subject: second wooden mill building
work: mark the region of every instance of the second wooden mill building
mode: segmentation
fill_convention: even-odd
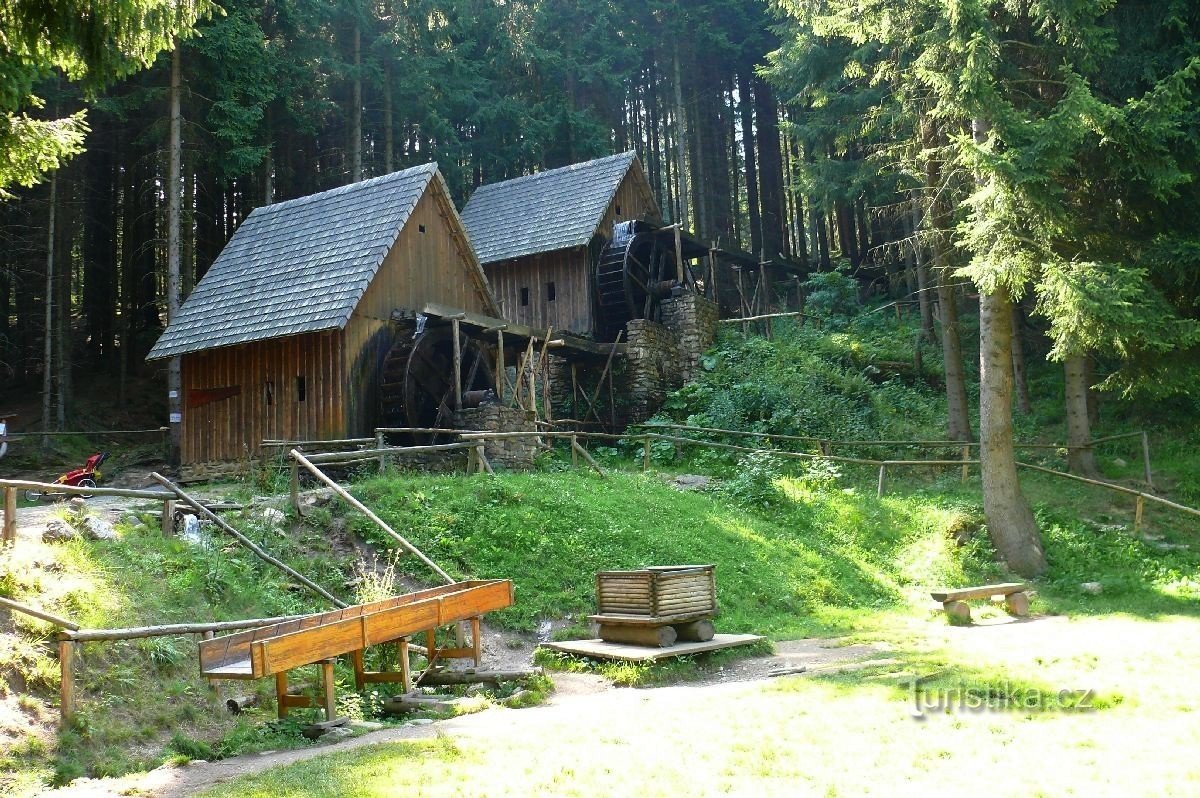
[[[368,435],[377,423],[382,365],[395,344],[394,312],[437,303],[475,313],[499,315],[499,310],[436,164],[432,163],[306,197],[259,208],[247,217],[148,355],[151,360],[180,356],[183,382],[182,460],[185,465],[254,457],[263,439],[335,439]]]

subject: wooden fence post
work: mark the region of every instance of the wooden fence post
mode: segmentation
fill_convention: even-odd
[[[1139,531],[1143,523],[1144,507],[1145,504],[1143,496],[1139,494],[1135,500],[1135,506],[1134,529],[1135,532]]]
[[[969,478],[969,464],[971,448],[969,444],[962,446],[961,457],[964,463],[961,468],[961,482],[966,483]]]
[[[380,450],[385,449],[385,434],[377,430],[376,433],[376,448]],[[381,454],[379,458],[379,473],[384,473],[386,469],[387,459],[386,454]]]
[[[649,434],[643,436],[643,473],[649,470],[651,462],[651,440]]]
[[[1152,480],[1152,476],[1150,454],[1147,432],[1143,430],[1141,437],[1145,480],[1150,489],[1154,491],[1154,486]]]
[[[176,502],[172,499],[163,500],[163,505],[161,521],[162,534],[164,538],[174,537],[176,533],[175,520]]]
[[[74,718],[75,689],[73,670],[73,662],[76,644],[65,635],[59,634],[58,645],[60,665],[60,709],[61,719],[64,726],[68,725]]]
[[[886,464],[881,463],[879,468],[877,490],[877,498],[881,498],[884,494],[886,485]]]
[[[4,513],[3,532],[0,536],[0,543],[11,544],[15,543],[17,527],[16,518],[17,492],[15,488],[9,487],[4,487]]]
[[[452,323],[453,364],[454,396],[454,409],[458,412],[462,412],[462,352],[460,346],[460,322],[458,318],[453,318]]]
[[[571,457],[572,467],[574,468],[578,468],[578,449],[577,436],[572,433],[570,440]]]
[[[289,485],[290,499],[293,507],[298,516],[303,515],[299,497],[299,464],[293,459],[290,463]]]

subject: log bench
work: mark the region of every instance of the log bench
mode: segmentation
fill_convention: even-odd
[[[336,656],[350,655],[355,671],[356,688],[360,690],[369,682],[400,682],[407,693],[411,686],[407,637],[424,631],[429,665],[441,659],[472,658],[478,667],[481,660],[480,618],[485,613],[511,606],[514,598],[511,580],[482,580],[456,583],[201,641],[199,654],[201,675],[213,679],[250,680],[275,676],[279,718],[286,717],[290,708],[313,706],[309,698],[288,689],[288,671],[311,664],[321,665],[322,701],[326,725],[336,724],[333,665]],[[397,643],[400,653],[398,672],[365,671],[362,655],[368,646]],[[470,619],[472,627],[471,645],[454,648],[437,648],[435,629]]]
[[[943,589],[932,591],[930,596],[935,600],[941,602],[945,611],[951,619],[966,622],[971,621],[970,608],[966,601],[981,599],[989,599],[994,596],[1004,596],[1007,611],[1014,616],[1023,617],[1028,615],[1030,601],[1028,593],[1029,585],[1022,583],[1002,583],[989,585],[957,589]]]

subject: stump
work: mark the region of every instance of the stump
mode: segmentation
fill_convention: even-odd
[[[1030,604],[1030,600],[1028,594],[1024,592],[1017,592],[1007,595],[1005,598],[1006,609],[1012,615],[1018,617],[1025,617],[1029,614]]]
[[[948,601],[943,604],[944,610],[952,622],[957,623],[970,623],[971,619],[970,606],[964,601]]]

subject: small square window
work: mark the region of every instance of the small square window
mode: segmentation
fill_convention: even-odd
[[[304,376],[296,376],[296,386],[297,402],[306,402],[306,380]]]
[[[622,210],[620,205],[615,206],[615,215],[619,218],[622,214]]]
[[[546,287],[547,297],[547,301],[555,301],[556,297],[556,290],[554,282],[549,282]]]
[[[529,306],[529,287],[522,287],[520,290],[520,304],[523,306]]]
[[[425,225],[421,224],[417,226],[420,234],[421,232],[422,234],[426,233],[426,229]]]
[[[264,395],[265,403],[268,407],[273,405],[273,398],[274,390],[273,381],[269,380],[265,382],[264,389]]]

